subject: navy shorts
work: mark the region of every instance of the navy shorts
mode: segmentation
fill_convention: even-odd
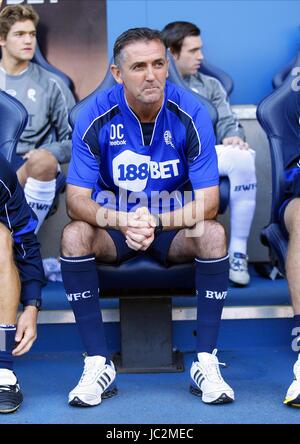
[[[122,232],[118,230],[114,229],[108,229],[107,232],[111,237],[116,247],[117,255],[116,264],[119,264],[127,260],[139,255],[149,255],[167,267],[168,263],[167,259],[170,246],[174,238],[179,230],[173,230],[161,232],[156,235],[153,242],[147,250],[148,251],[136,251],[128,247],[126,243],[126,239]]]
[[[20,167],[26,162],[26,159],[23,159],[22,156],[18,155],[19,154],[14,154],[14,156],[12,158],[10,163],[14,171],[17,172]]]

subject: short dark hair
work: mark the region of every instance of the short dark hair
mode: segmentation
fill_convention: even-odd
[[[181,51],[184,39],[189,36],[200,36],[201,32],[199,28],[194,24],[190,22],[180,21],[176,21],[170,23],[165,26],[161,33],[163,39],[166,47],[173,53],[179,55]]]
[[[39,17],[35,10],[34,10],[32,6],[28,5],[11,5],[3,8],[3,9],[0,13],[0,36],[5,39],[12,26],[17,22],[23,21],[30,20],[34,23],[35,27],[37,27],[39,21]]]
[[[160,31],[152,29],[145,27],[138,28],[132,28],[124,32],[116,39],[113,50],[114,63],[117,65],[120,65],[120,56],[123,49],[129,44],[138,41],[144,41],[146,42],[155,40],[160,41],[164,46],[164,42],[161,35]]]

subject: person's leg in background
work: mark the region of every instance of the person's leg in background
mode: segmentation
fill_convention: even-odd
[[[56,185],[56,177],[58,165],[57,161],[53,155],[48,151],[44,149],[38,149],[27,152],[27,161],[17,170],[17,175],[20,183],[24,189],[25,196],[28,203],[38,217],[38,224],[35,232],[37,233],[48,213],[55,197]]]
[[[218,166],[220,176],[227,176],[230,181],[230,232],[229,255],[230,265],[229,278],[233,283],[243,286],[248,284],[250,280],[248,270],[247,243],[255,210],[256,199],[255,153],[252,149],[245,150],[237,147],[218,145],[216,149],[218,157]]]
[[[10,413],[18,409],[23,399],[16,376],[13,371],[13,359],[12,352],[15,344],[15,340],[17,317],[17,311],[20,300],[20,283],[18,271],[14,263],[13,256],[13,241],[10,231],[2,224],[0,224],[0,249],[1,253],[0,258],[0,413]]]
[[[295,198],[289,202],[285,210],[284,217],[285,226],[289,234],[288,249],[286,263],[286,275],[288,282],[289,290],[293,307],[294,314],[293,331],[295,333],[295,337],[292,343],[294,351],[298,353],[300,350],[300,276],[299,272],[300,268],[300,198]],[[291,406],[300,407],[300,353],[294,367],[294,380],[287,391],[284,403]]]

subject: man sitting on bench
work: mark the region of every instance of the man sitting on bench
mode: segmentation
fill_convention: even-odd
[[[191,368],[191,392],[201,396],[204,402],[214,404],[234,401],[233,389],[222,379],[215,350],[224,300],[227,294],[229,265],[224,227],[214,220],[218,212],[219,180],[214,134],[210,119],[204,106],[187,91],[167,82],[168,65],[165,46],[158,31],[147,28],[135,28],[127,31],[117,38],[114,47],[114,61],[111,71],[117,83],[111,90],[101,92],[88,102],[78,117],[73,134],[73,149],[67,182],[67,208],[72,221],[64,229],[62,239],[62,274],[67,296],[72,308],[87,355],[82,376],[78,384],[69,394],[69,403],[73,406],[92,406],[100,404],[102,398],[116,393],[114,382],[116,374],[113,363],[109,360],[102,319],[99,307],[99,285],[96,261],[118,264],[136,255],[149,254],[164,264],[196,261],[197,322],[197,357]],[[188,202],[188,192],[183,192],[185,185],[190,182],[195,193]]]

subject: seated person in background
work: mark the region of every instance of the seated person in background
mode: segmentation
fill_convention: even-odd
[[[300,341],[300,236],[300,92],[294,92],[290,96],[287,106],[286,113],[288,132],[289,136],[285,138],[285,143],[283,152],[283,158],[285,173],[286,192],[283,201],[279,210],[279,217],[282,231],[288,242],[288,248],[286,262],[286,273],[294,314],[294,325],[293,336],[297,335],[293,342],[293,350],[299,353]],[[284,402],[285,404],[296,407],[300,407],[300,353],[294,367],[294,380],[288,390]],[[295,136],[291,138],[291,128]]]
[[[68,122],[68,113],[75,103],[73,96],[67,87],[53,74],[36,64],[31,62],[36,48],[36,28],[39,18],[31,6],[16,5],[5,7],[0,14],[0,45],[2,52],[2,58],[0,64],[0,88],[18,99],[26,107],[28,114],[28,122],[26,128],[21,137],[17,149],[17,155],[12,161],[20,183],[24,189],[27,201],[37,215],[39,222],[36,231],[40,228],[54,200],[56,187],[56,177],[59,163],[67,163],[70,159],[71,146],[70,135],[70,128]]]
[[[255,209],[256,189],[255,154],[245,141],[244,131],[240,126],[230,108],[226,92],[220,82],[215,78],[204,75],[198,71],[203,59],[202,48],[202,42],[199,28],[193,23],[178,21],[166,25],[162,32],[165,44],[172,54],[175,60],[177,68],[187,86],[212,102],[218,112],[218,119],[215,130],[218,144],[216,148],[218,159],[218,167],[220,176],[228,176],[230,183],[230,221],[231,229],[229,249],[230,267],[229,278],[233,283],[243,286],[248,284],[250,279],[248,271],[247,254],[247,242]]]
[[[78,116],[74,130],[72,155],[67,182],[67,209],[72,221],[63,230],[61,264],[63,281],[87,355],[82,376],[78,384],[69,394],[69,405],[81,407],[100,404],[103,397],[111,396],[116,390],[113,386],[116,375],[114,365],[109,359],[103,324],[99,307],[99,283],[96,261],[117,264],[145,252],[164,264],[196,261],[197,331],[196,359],[191,368],[192,393],[202,396],[203,403],[218,404],[234,401],[234,392],[221,376],[215,349],[224,301],[227,293],[229,265],[224,227],[214,220],[218,211],[219,191],[219,179],[213,129],[206,108],[188,92],[166,81],[168,69],[166,49],[159,32],[148,28],[135,28],[124,32],[116,41],[114,47],[114,63],[110,69],[118,85],[107,91],[102,91],[89,101]],[[187,183],[192,183],[195,197],[185,204],[181,191]]]
[[[23,191],[18,182],[17,177],[8,161],[0,153],[0,286],[0,413],[9,413],[17,410],[23,399],[17,379],[13,370],[13,356],[18,356],[27,352],[31,347],[37,336],[36,328],[38,311],[41,301],[41,291],[44,281],[43,267],[38,244],[34,231],[37,224],[36,216],[27,204]],[[23,311],[17,321],[17,313],[20,297],[24,307]]]

